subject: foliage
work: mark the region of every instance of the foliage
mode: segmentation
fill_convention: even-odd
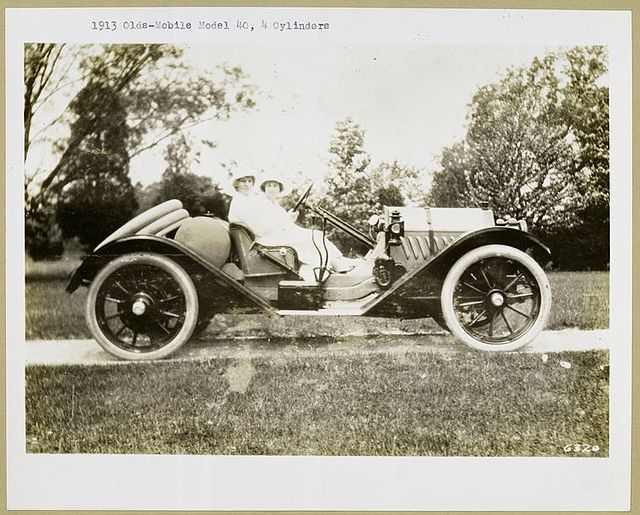
[[[427,199],[430,204],[444,206],[476,206],[487,200],[498,217],[512,216],[526,219],[533,232],[554,242],[554,254],[565,257],[573,253],[580,266],[604,268],[608,262],[609,234],[609,158],[608,87],[601,85],[607,73],[606,50],[602,47],[577,47],[565,52],[553,53],[535,59],[530,66],[512,70],[498,83],[482,86],[475,94],[469,108],[467,133],[463,141],[443,150],[440,171],[434,174],[432,187]],[[569,242],[581,245],[576,252],[562,246]]]
[[[204,71],[191,70],[181,59],[182,48],[166,44],[120,44],[90,45],[26,44],[25,49],[25,193],[27,225],[35,228],[27,233],[27,248],[37,233],[43,233],[42,226],[48,225],[45,214],[61,200],[60,195],[72,186],[84,168],[78,168],[78,163],[87,162],[87,153],[98,153],[100,148],[91,148],[96,136],[110,129],[112,112],[104,109],[116,101],[125,115],[121,128],[126,131],[125,147],[127,160],[206,120],[227,118],[236,110],[251,109],[254,105],[254,88],[249,84],[240,68],[223,66]],[[55,159],[45,167],[32,163],[29,157],[36,146]],[[47,113],[51,116],[33,122]],[[106,91],[114,98],[109,100]]]
[[[610,219],[609,158],[609,89],[598,84],[598,79],[607,73],[606,52],[605,47],[592,47],[588,53],[574,48],[567,53],[567,84],[564,90],[566,97],[561,106],[563,115],[571,129],[577,149],[576,168],[579,172],[576,176],[577,203],[575,212],[577,223],[551,231],[547,236],[554,251],[554,259],[559,266],[566,269],[586,268],[591,269],[602,269],[609,264]]]
[[[418,181],[421,171],[417,168],[402,164],[396,160],[390,163],[382,162],[371,170],[371,180],[377,203],[375,207],[378,212],[384,205],[391,206],[402,206],[409,201],[415,202],[420,200],[420,186]]]
[[[394,184],[390,184],[386,186],[381,186],[376,192],[377,196],[376,201],[378,206],[400,206],[404,205],[404,197],[401,192],[398,186]]]
[[[540,235],[552,251],[553,263],[558,270],[599,270],[608,269],[610,260],[610,247],[609,206],[598,205],[578,210],[580,222],[568,227],[558,227],[548,233]]]
[[[134,191],[127,179],[122,182],[106,175],[93,172],[85,178],[77,181],[65,192],[65,196],[57,206],[56,219],[65,238],[78,237],[80,243],[87,249],[95,248],[98,244],[119,227],[131,219],[137,207]]]
[[[156,194],[153,203],[154,205],[169,199],[179,199],[192,216],[210,213],[225,219],[228,211],[228,202],[218,187],[209,177],[202,176],[189,172],[190,165],[198,159],[198,155],[191,156],[191,146],[183,134],[168,144],[165,150],[165,159],[167,166],[160,181],[155,187]]]
[[[333,173],[327,177],[328,197],[339,205],[334,205],[335,214],[340,217],[349,216],[356,227],[362,230],[364,226],[363,224],[375,203],[375,197],[371,187],[369,175],[367,169],[371,160],[370,155],[364,150],[364,141],[365,131],[355,122],[350,117],[336,124],[336,132],[330,142],[329,152],[333,155],[330,164]]]
[[[463,207],[467,206],[467,179],[466,174],[467,164],[465,158],[464,142],[458,142],[450,147],[443,149],[441,157],[441,164],[442,170],[433,175],[431,187],[427,196],[426,204],[435,207]]]
[[[61,231],[55,221],[55,217],[53,209],[49,206],[43,206],[31,216],[27,217],[25,221],[25,234],[27,250],[32,258],[39,260],[59,258],[63,253],[64,248]]]
[[[128,136],[125,110],[120,101],[120,97],[104,81],[92,82],[87,84],[70,105],[73,112],[80,114],[71,126],[71,139],[75,139],[78,132],[84,134],[76,149],[63,164],[60,173],[66,177],[66,183],[58,193],[59,182],[53,190],[57,194],[56,219],[65,238],[79,237],[79,242],[91,249],[129,219],[137,207],[133,188],[128,176],[129,158],[126,147]],[[87,121],[101,118],[105,118],[90,132],[86,128]]]
[[[141,213],[157,205],[157,197],[158,199],[161,183],[158,181],[146,186],[139,182],[134,185],[135,195],[138,206],[137,214]]]
[[[407,193],[417,191],[415,184],[419,173],[417,169],[404,166],[395,161],[391,163],[381,163],[375,167],[371,165],[371,158],[364,146],[365,130],[351,118],[347,118],[336,123],[336,130],[330,142],[329,152],[332,156],[330,163],[330,171],[326,179],[327,189],[327,197],[331,203],[331,212],[366,234],[368,233],[367,221],[372,214],[380,212],[383,205],[403,206],[408,196]],[[330,231],[331,238],[336,240],[343,249],[352,248],[360,252],[367,250],[349,237],[337,231]]]

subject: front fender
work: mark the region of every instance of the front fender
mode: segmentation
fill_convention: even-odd
[[[549,248],[536,237],[527,232],[515,228],[503,227],[490,227],[467,233],[440,252],[418,270],[426,270],[437,271],[440,267],[440,272],[445,275],[453,264],[464,254],[478,247],[491,244],[501,244],[511,246],[530,254],[544,268],[551,260],[551,253]]]
[[[444,278],[452,266],[461,256],[478,247],[491,244],[501,244],[511,246],[528,253],[544,268],[551,260],[551,253],[548,247],[537,238],[529,233],[514,228],[502,227],[488,227],[464,235],[419,267],[403,275],[383,294],[374,300],[368,307],[366,314],[376,316],[388,316],[394,314],[411,312],[411,305],[417,304],[421,306],[439,301],[440,292]]]
[[[256,305],[270,311],[274,310],[268,300],[245,286],[177,241],[161,237],[146,235],[135,235],[116,240],[106,244],[87,256],[81,265],[75,270],[70,278],[66,291],[71,294],[82,284],[88,285],[102,268],[110,261],[122,255],[137,252],[146,252],[158,254],[171,258],[181,265],[190,274],[209,274],[218,285],[234,290],[250,300]]]

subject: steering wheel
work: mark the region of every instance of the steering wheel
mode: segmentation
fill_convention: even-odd
[[[304,203],[308,197],[313,187],[313,183],[310,183],[309,185],[302,194],[292,209],[293,212],[296,212]]]

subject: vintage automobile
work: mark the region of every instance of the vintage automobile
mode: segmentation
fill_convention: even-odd
[[[169,356],[205,328],[215,314],[263,312],[273,315],[337,315],[412,318],[431,318],[471,348],[494,351],[514,351],[531,342],[543,329],[551,308],[551,290],[543,268],[551,259],[549,249],[527,231],[525,221],[494,219],[494,213],[485,206],[475,208],[387,207],[369,220],[370,234],[365,234],[327,211],[319,202],[307,207],[322,226],[322,236],[317,243],[321,266],[311,270],[300,265],[294,248],[282,246],[265,246],[257,243],[250,228],[209,216],[190,216],[178,200],[169,200],[135,217],[98,245],[73,274],[66,291],[73,292],[81,285],[89,287],[85,315],[92,335],[103,348],[119,358],[134,360],[160,359]],[[358,267],[347,273],[332,273],[324,263],[328,261],[323,241],[327,223],[349,234],[369,250]],[[295,210],[308,202],[311,184],[296,203]]]

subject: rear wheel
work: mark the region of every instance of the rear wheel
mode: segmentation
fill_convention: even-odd
[[[540,266],[532,257],[517,249],[503,245],[488,245],[473,250],[464,255],[456,262],[447,275],[442,288],[441,303],[444,322],[455,337],[472,348],[495,351],[513,351],[527,345],[541,332],[549,315],[551,304],[551,293],[548,279]]]
[[[176,351],[190,339],[198,321],[198,297],[193,283],[187,272],[174,261],[161,255],[146,253],[136,253],[122,256],[108,263],[97,275],[90,286],[85,313],[88,326],[93,336],[105,350],[120,358],[132,360],[147,360],[164,358]]]

